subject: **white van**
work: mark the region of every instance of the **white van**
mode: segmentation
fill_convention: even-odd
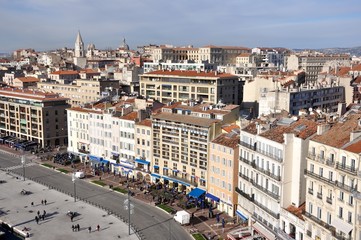
[[[84,172],[80,171],[76,172],[75,173],[75,177],[81,179],[85,177],[85,176]]]

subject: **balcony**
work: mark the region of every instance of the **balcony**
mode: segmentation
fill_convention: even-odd
[[[304,217],[305,216],[321,226],[326,229],[332,231],[336,230],[335,229],[334,227],[330,225],[325,222],[324,222],[320,219],[305,211],[304,213]]]
[[[78,149],[78,152],[87,154],[91,153],[87,150],[85,149]]]
[[[135,167],[134,169],[138,171],[140,171],[146,173],[150,173],[150,171],[146,169],[143,168],[145,167]]]
[[[259,202],[255,200],[254,201],[255,205],[256,205],[266,212],[270,215],[276,219],[279,219],[280,215],[279,213],[277,214],[272,211],[265,206],[263,205]]]
[[[321,199],[322,201],[322,193],[318,192],[317,194],[317,198]]]
[[[240,144],[241,145],[248,148],[249,149],[253,150],[254,152],[256,149],[256,145],[252,145],[241,141]]]
[[[332,204],[332,198],[330,197],[326,197],[326,201],[327,203]]]
[[[284,230],[280,229],[278,229],[277,232],[279,236],[281,236],[282,239],[291,240],[295,240],[294,236],[293,238],[292,236],[296,235],[294,233],[292,234],[287,234]]]
[[[247,164],[251,165],[251,161],[250,161],[247,159],[243,157],[238,158],[241,159],[239,160]]]
[[[270,191],[262,186],[257,184],[252,178],[250,182],[254,185],[252,186],[254,186],[258,189],[262,191],[264,193],[265,193],[273,198],[278,201],[280,200],[280,196]]]
[[[334,159],[330,158],[329,157],[326,161],[326,165],[330,166],[334,166],[335,163]]]
[[[308,188],[308,193],[312,195],[313,195],[313,189],[312,188]]]
[[[251,166],[264,174],[270,177],[271,177],[276,180],[279,181],[281,180],[281,176],[278,176],[272,173],[271,173],[269,169],[267,170],[260,167],[256,165],[255,161],[254,160],[251,164]]]
[[[316,156],[317,155],[313,152],[309,152],[307,156],[309,159],[315,160]]]
[[[309,230],[308,229],[306,233],[308,237],[312,237],[312,232]]]
[[[314,173],[315,172],[308,171],[310,170],[305,169],[304,172],[305,175],[315,178],[315,179],[323,181],[323,182],[328,184],[332,185],[336,184],[334,183],[336,182],[329,179]]]
[[[358,193],[357,190],[357,185],[356,185],[352,187],[345,184],[341,182],[337,181],[335,181],[335,185],[340,188],[351,193]]]
[[[259,149],[255,150],[259,153],[261,153],[261,154],[269,157],[279,162],[282,162],[283,160],[283,158],[272,153]]]
[[[239,173],[239,176],[246,180],[246,181],[250,181],[250,178],[245,175],[241,173]]]
[[[240,189],[237,187],[236,186],[235,191],[242,196],[247,199],[251,202],[255,201],[254,200],[254,195],[252,195],[254,194],[250,195],[244,192]]]
[[[357,174],[356,167],[354,166],[349,166],[345,164],[343,164],[339,162],[337,162],[336,165],[336,169],[338,169],[345,172],[350,174],[355,175]]]

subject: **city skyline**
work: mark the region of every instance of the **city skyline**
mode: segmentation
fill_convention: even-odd
[[[81,0],[50,1],[34,0],[16,1],[2,0],[2,7],[0,11],[0,19],[4,24],[0,28],[3,36],[0,40],[0,52],[10,52],[20,48],[33,48],[40,51],[66,47],[73,47],[77,31],[80,30],[85,44],[94,43],[97,48],[102,49],[119,47],[124,36],[132,49],[139,45],[156,44],[172,44],[178,46],[193,45],[197,47],[207,45],[223,45],[253,47],[319,48],[328,47],[354,47],[360,45],[358,40],[361,36],[354,28],[361,20],[357,10],[361,6],[360,2],[353,0],[347,4],[339,1],[319,1],[315,3],[309,0],[301,2],[279,0],[270,2],[262,1],[255,3],[248,0],[238,1],[227,1],[220,4],[211,4],[202,0],[195,3],[186,1],[178,2],[171,2],[162,0],[152,4],[141,2],[133,2],[109,0],[105,3]]]

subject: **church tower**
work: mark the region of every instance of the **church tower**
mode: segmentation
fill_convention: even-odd
[[[77,36],[75,43],[74,56],[74,64],[78,69],[82,69],[86,67],[87,61],[85,54],[84,44],[79,30]]]
[[[84,44],[79,30],[78,32],[75,43],[75,57],[85,57],[85,55]]]

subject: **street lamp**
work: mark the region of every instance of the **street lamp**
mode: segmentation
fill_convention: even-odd
[[[25,181],[25,166],[26,160],[24,155],[22,155],[21,160],[21,161],[23,168],[23,181]]]
[[[128,198],[124,200],[124,209],[127,210],[128,210],[128,230],[130,236],[131,234],[131,230],[130,219],[130,215],[133,214],[134,210],[134,205],[130,203],[130,191],[128,191]]]
[[[74,172],[72,175],[72,179],[74,191],[74,202],[76,202],[76,186],[75,181],[76,183],[76,177]]]

